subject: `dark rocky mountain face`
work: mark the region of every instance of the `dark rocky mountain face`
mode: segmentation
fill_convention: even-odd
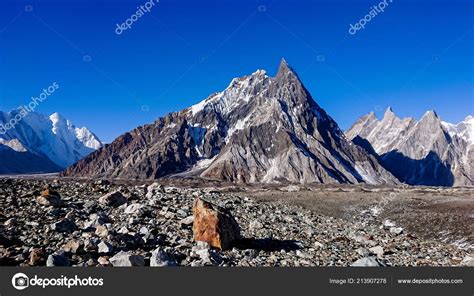
[[[69,176],[127,178],[153,179],[165,176],[190,176],[245,183],[261,182],[266,183],[279,181],[305,183],[354,183],[365,182],[373,184],[399,182],[379,164],[377,159],[358,146],[347,140],[335,121],[314,101],[294,71],[282,60],[275,77],[270,77],[261,69],[251,75],[234,79],[224,91],[213,94],[203,101],[189,108],[166,116],[149,125],[143,126],[121,136],[114,141],[67,169],[63,174]]]
[[[196,163],[198,158],[191,135],[192,130],[182,113],[172,113],[152,124],[139,127],[134,130],[119,137],[110,144],[86,157],[69,168],[63,173],[66,175],[91,176],[105,176],[113,178],[154,179],[167,175],[184,171]]]
[[[359,119],[346,133],[347,137],[351,139],[369,151],[374,151],[379,157],[381,164],[402,182],[413,185],[448,186],[474,186],[473,163],[472,152],[474,147],[469,134],[465,132],[466,128],[461,129],[462,133],[456,133],[456,126],[442,121],[434,111],[428,111],[418,122],[412,118],[399,119],[389,107],[385,113],[384,118],[380,121],[371,113]],[[468,120],[458,125],[462,127],[469,124]]]

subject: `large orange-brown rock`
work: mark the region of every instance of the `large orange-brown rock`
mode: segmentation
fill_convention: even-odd
[[[229,211],[212,203],[199,198],[197,198],[193,206],[194,221],[193,226],[194,240],[206,242],[212,247],[223,250],[231,248],[232,243],[236,240],[240,238],[240,228],[234,218]]]

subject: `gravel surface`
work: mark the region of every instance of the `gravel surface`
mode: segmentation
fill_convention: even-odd
[[[149,185],[111,184],[107,181],[78,181],[48,178],[43,180],[35,179],[0,179],[0,265],[97,266],[203,266],[207,265],[232,266],[415,266],[423,265],[438,266],[472,265],[472,248],[467,244],[453,244],[417,235],[396,222],[384,218],[377,206],[380,202],[354,203],[350,209],[360,211],[349,218],[347,210],[318,211],[293,198],[301,193],[299,187],[288,187],[281,191],[287,198],[268,198],[268,188],[259,193],[223,192],[214,188],[179,188],[156,183]],[[241,228],[242,239],[234,244],[234,248],[224,251],[212,249],[206,243],[194,242],[192,230],[193,219],[192,204],[197,197],[204,198],[230,210]],[[49,188],[45,195],[43,188]]]

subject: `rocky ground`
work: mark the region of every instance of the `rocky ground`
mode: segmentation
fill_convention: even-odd
[[[111,184],[106,181],[78,181],[63,179],[17,179],[5,178],[0,180],[0,265],[99,266],[200,266],[208,265],[233,266],[415,266],[423,265],[442,266],[473,265],[472,244],[472,192],[468,188],[458,208],[464,218],[458,221],[455,214],[451,221],[445,217],[449,211],[442,203],[431,204],[434,220],[444,218],[446,231],[464,239],[461,243],[452,243],[435,236],[420,235],[421,231],[412,225],[389,219],[385,216],[398,217],[404,211],[417,215],[425,210],[411,200],[406,209],[400,206],[404,190],[352,187],[304,189],[294,186],[279,188],[180,188],[156,183],[139,185],[127,184]],[[193,202],[199,197],[219,205],[231,212],[240,227],[242,238],[227,250],[212,249],[207,243],[195,242],[193,238]],[[449,225],[462,220],[462,224],[456,231]],[[441,228],[434,225],[434,232],[440,232]],[[419,225],[427,231],[431,225]]]

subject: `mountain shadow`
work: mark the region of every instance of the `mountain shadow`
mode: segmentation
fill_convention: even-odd
[[[288,251],[293,251],[301,249],[301,245],[298,241],[292,240],[278,240],[271,238],[253,239],[247,238],[243,238],[236,242],[235,245],[236,248],[244,250],[245,249],[249,249],[260,250],[270,252],[274,252],[283,250]]]
[[[376,157],[377,158],[379,158],[379,156],[369,141],[357,135],[357,136],[352,139],[352,142],[365,150],[370,154]]]
[[[436,153],[431,150],[425,158],[418,160],[409,158],[396,150],[380,155],[380,161],[383,166],[402,182],[411,185],[442,186],[453,186],[454,182],[454,176],[452,173],[450,165],[444,164]]]
[[[42,157],[29,152],[18,152],[10,148],[5,146],[0,146],[0,175],[9,174],[17,174],[40,173],[55,173],[64,169],[60,167],[46,157]]]
[[[419,160],[413,159],[404,155],[396,150],[391,151],[382,155],[378,155],[369,141],[359,136],[355,136],[352,142],[365,150],[370,154],[378,158],[379,161],[384,168],[390,172],[400,181],[406,184],[413,185],[440,186],[453,186],[455,179],[450,165],[444,164],[437,154],[432,151],[424,158]]]

